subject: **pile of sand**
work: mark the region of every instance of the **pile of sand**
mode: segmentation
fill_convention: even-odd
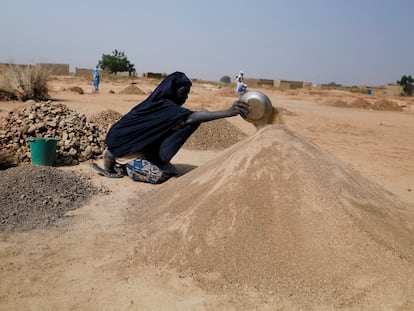
[[[75,86],[71,87],[70,88],[69,86],[68,91],[75,93],[77,93],[81,95],[84,94],[84,90],[81,87]]]
[[[136,86],[132,84],[131,84],[119,92],[119,94],[128,95],[143,95],[146,93],[140,89]]]
[[[129,219],[138,226],[132,237],[138,253],[131,260],[175,269],[184,276],[191,277],[204,287],[220,292],[235,291],[243,295],[268,295],[268,299],[277,298],[284,302],[283,306],[351,308],[360,305],[379,307],[386,300],[389,307],[414,307],[414,227],[414,215],[412,207],[402,205],[395,196],[341,163],[334,157],[291,132],[282,125],[265,127],[253,135],[223,151],[213,160],[181,177],[160,186],[156,196],[141,198],[145,210],[135,210],[136,217],[129,215]]]
[[[361,98],[355,98],[349,105],[350,107],[355,108],[369,109],[371,107],[371,103],[367,99]]]
[[[391,100],[384,99],[380,99],[372,103],[368,100],[363,98],[357,98],[349,103],[347,101],[340,99],[328,99],[323,102],[324,105],[339,107],[346,107],[368,109],[376,110],[389,111],[402,111],[403,107],[397,103]]]
[[[323,104],[328,106],[341,107],[347,107],[348,105],[348,104],[345,100],[339,99],[326,99]]]
[[[384,99],[380,99],[373,103],[372,107],[370,107],[374,110],[387,111],[402,111],[403,109],[399,104],[391,100]]]

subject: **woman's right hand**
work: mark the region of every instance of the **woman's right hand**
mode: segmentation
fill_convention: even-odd
[[[233,116],[239,115],[239,114],[244,117],[248,115],[250,107],[248,106],[247,102],[238,100],[235,100],[233,104],[229,110],[230,110],[230,114]]]
[[[246,102],[236,100],[230,108],[226,110],[216,111],[196,111],[189,115],[185,121],[186,124],[197,124],[223,118],[232,117],[240,114],[244,117],[248,115],[249,111],[249,107]]]

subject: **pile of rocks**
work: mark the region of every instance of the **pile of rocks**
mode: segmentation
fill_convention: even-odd
[[[220,119],[209,122],[202,123],[196,131],[188,139],[183,146],[184,149],[197,150],[220,150],[225,149],[229,147],[243,139],[248,136],[246,134],[233,125],[228,121],[224,119]]]
[[[106,132],[102,130],[99,126],[89,121],[86,116],[71,110],[65,105],[61,103],[54,103],[50,101],[44,102],[38,102],[32,101],[23,109],[12,111],[0,122],[0,144],[2,151],[13,155],[15,161],[19,164],[31,161],[29,138],[34,137],[38,138],[43,137],[58,137],[56,156],[56,165],[73,165],[86,160],[92,159],[101,154],[104,148],[104,143]]]

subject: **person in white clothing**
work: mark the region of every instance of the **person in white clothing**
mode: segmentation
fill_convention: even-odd
[[[244,82],[244,75],[243,71],[240,71],[238,75],[235,78],[237,84],[236,88],[236,92],[239,94],[244,94],[246,91],[247,86]]]

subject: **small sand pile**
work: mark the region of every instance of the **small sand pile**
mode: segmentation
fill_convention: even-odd
[[[398,202],[396,197],[341,163],[337,159],[281,126],[267,126],[239,143],[221,152],[215,159],[177,179],[161,185],[157,195],[140,198],[144,210],[137,211],[134,203],[135,217],[129,215],[130,221],[138,226],[132,237],[138,253],[132,260],[158,266],[166,266],[199,282],[200,286],[220,292],[235,291],[242,295],[260,295],[279,300],[281,309],[307,309],[319,306],[324,309],[342,308],[349,309],[369,306],[373,309],[381,309],[385,300],[390,310],[403,306],[407,309],[414,308],[414,246],[413,209]]]
[[[391,100],[384,99],[380,99],[372,103],[366,99],[362,98],[358,98],[353,100],[353,101],[349,103],[346,101],[339,99],[329,99],[324,101],[323,104],[325,105],[339,107],[347,107],[367,109],[385,111],[403,111],[403,107],[397,103]]]
[[[126,95],[143,95],[146,93],[140,89],[136,86],[132,84],[131,84],[119,92],[119,94]]]
[[[356,98],[356,99],[352,101],[349,105],[350,107],[355,108],[369,109],[371,105],[370,101],[367,100],[363,98]]]
[[[391,100],[384,99],[380,99],[373,103],[374,104],[370,107],[374,110],[385,111],[402,111],[403,109],[403,107],[402,107],[395,102]]]
[[[324,105],[330,106],[341,107],[347,107],[348,105],[349,104],[345,101],[340,99],[326,99],[328,100],[324,101]]]
[[[75,86],[71,87],[70,88],[69,86],[68,91],[75,93],[77,93],[81,95],[84,94],[84,90],[81,87]]]

